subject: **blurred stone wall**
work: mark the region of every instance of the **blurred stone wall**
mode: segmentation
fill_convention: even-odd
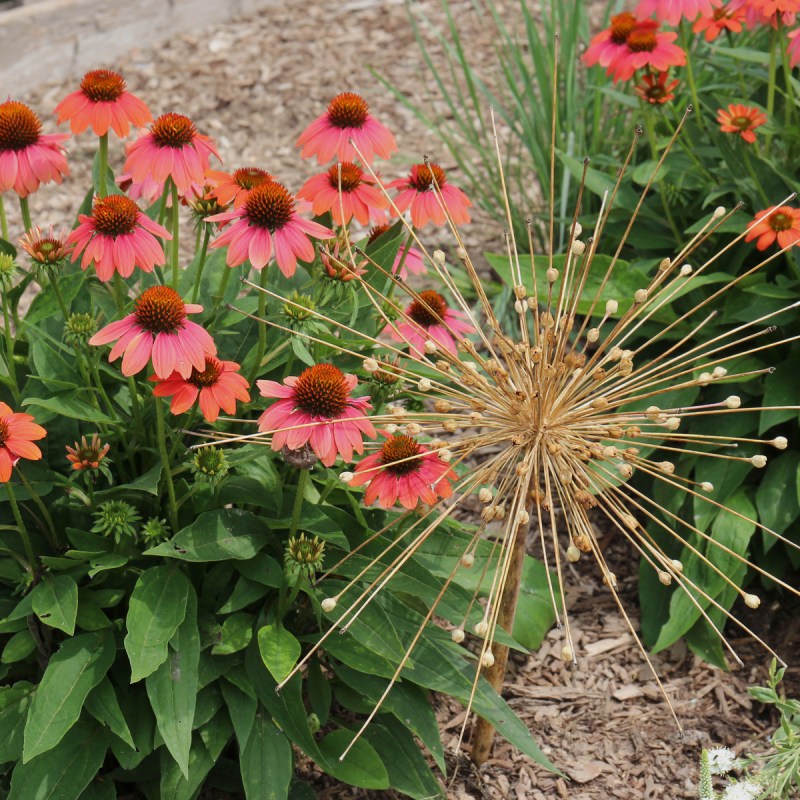
[[[0,2],[0,96],[16,95],[39,84],[79,75],[91,68],[113,67],[116,57],[135,48],[156,45],[174,35],[200,29],[232,17],[277,5],[280,0],[25,0],[21,3]]]

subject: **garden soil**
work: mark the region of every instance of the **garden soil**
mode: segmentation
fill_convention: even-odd
[[[572,570],[567,593],[579,666],[565,665],[559,658],[562,642],[554,630],[537,653],[512,656],[504,695],[564,777],[555,777],[499,739],[491,759],[479,771],[464,756],[451,758],[448,795],[453,800],[570,798],[574,800],[696,798],[700,748],[725,745],[739,754],[764,751],[776,719],[748,696],[747,687],[766,679],[768,657],[735,629],[728,631],[746,666],[730,673],[701,663],[680,643],[652,659],[683,728],[682,736],[636,644],[626,620],[587,562]],[[396,102],[371,72],[384,76],[427,113],[444,111],[435,86],[417,47],[404,4],[396,0],[356,0],[333,3],[286,0],[278,7],[210,29],[198,35],[180,35],[155,49],[144,45],[113,64],[96,65],[118,69],[156,114],[171,110],[189,115],[201,131],[214,137],[227,166],[257,165],[270,171],[295,192],[315,167],[300,160],[294,142],[303,129],[338,91],[353,90],[365,95],[374,114],[393,130],[402,151],[383,172],[390,179],[427,153],[447,168],[453,161],[411,111]],[[47,186],[31,198],[33,217],[39,225],[69,226],[89,182],[94,143],[90,135],[69,142],[72,176],[59,191]],[[489,22],[468,2],[453,1],[449,6],[467,42],[470,61],[490,85],[499,72]],[[800,635],[799,609],[785,607],[775,598],[747,618],[789,663],[797,663]],[[637,564],[627,548],[612,541],[607,554],[634,630],[638,629]],[[359,800],[400,797],[393,792],[363,791],[340,786],[299,757],[300,771],[321,800]],[[503,231],[478,212],[463,233],[474,254],[502,247]],[[446,745],[454,746],[465,711],[453,701],[435,697]],[[64,80],[41,87],[25,100],[44,116],[77,82]],[[416,0],[415,13],[444,30],[445,18],[438,0]],[[510,25],[519,9],[509,0],[497,4]],[[431,247],[448,245],[441,231],[425,236]],[[226,800],[232,796],[207,788],[203,800]],[[112,145],[112,166],[121,167],[121,149]],[[796,674],[789,673],[787,689],[800,693]],[[442,48],[431,35],[427,37],[440,64]],[[20,222],[9,209],[12,231],[19,233]]]

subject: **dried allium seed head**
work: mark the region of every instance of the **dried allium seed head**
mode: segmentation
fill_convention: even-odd
[[[481,619],[474,627],[475,634],[481,637],[485,636],[489,629],[489,625],[486,619]]]
[[[771,440],[771,444],[777,449],[781,450],[785,450],[788,446],[788,442],[787,438],[782,436],[778,436]]]
[[[744,594],[744,600],[746,604],[749,608],[755,609],[759,607],[761,602],[760,598],[756,595],[752,594]]]
[[[760,469],[765,467],[767,463],[767,457],[763,455],[758,454],[753,456],[749,459],[753,466]]]
[[[574,563],[581,559],[581,551],[575,546],[571,544],[568,547],[566,553],[566,557],[569,562]]]
[[[481,658],[481,665],[485,668],[489,668],[493,666],[495,662],[495,658],[491,650],[487,650]]]
[[[459,644],[463,642],[465,638],[465,631],[461,628],[456,628],[451,631],[451,639],[454,643]]]
[[[583,255],[586,249],[586,244],[582,241],[576,239],[572,243],[571,247],[571,251],[574,255],[579,256]]]
[[[735,395],[731,395],[725,399],[724,404],[727,408],[732,409],[738,409],[741,405],[741,398]]]
[[[322,600],[321,605],[322,610],[327,613],[332,612],[336,608],[337,604],[337,599],[333,597],[327,597]]]

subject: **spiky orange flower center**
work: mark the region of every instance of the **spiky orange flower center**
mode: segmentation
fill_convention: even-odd
[[[389,224],[383,224],[375,226],[370,230],[367,244],[370,245],[374,243],[377,239],[389,230],[390,226]]]
[[[274,181],[269,181],[253,188],[244,203],[245,213],[251,225],[266,228],[272,232],[283,227],[291,220],[294,210],[295,202],[290,192],[281,184]]]
[[[158,146],[179,149],[192,143],[197,133],[194,123],[187,117],[178,113],[168,112],[157,118],[151,127],[151,132],[155,141]]]
[[[21,150],[36,143],[40,138],[42,131],[42,125],[37,115],[26,105],[17,101],[9,100],[0,104],[0,151]]]
[[[446,176],[445,171],[437,164],[433,163],[423,164],[418,164],[413,168],[409,179],[409,183],[416,191],[421,192],[427,191],[433,189],[434,185],[441,188],[446,181]]]
[[[629,49],[634,52],[651,52],[655,50],[657,46],[657,38],[654,31],[647,29],[633,30],[628,36],[626,42]]]
[[[349,391],[344,375],[341,370],[330,364],[318,364],[308,368],[299,376],[294,388],[294,397],[297,407],[307,413],[319,416],[331,418],[338,417],[346,408],[349,395]]]
[[[768,223],[774,232],[780,232],[788,230],[793,227],[794,219],[792,215],[782,212],[777,212],[769,218]]]
[[[329,104],[327,111],[328,119],[331,125],[340,128],[361,128],[366,121],[368,114],[368,105],[359,94],[349,92],[338,94]]]
[[[132,233],[136,227],[140,211],[136,203],[128,197],[121,195],[110,195],[104,198],[97,198],[94,203],[92,215],[96,229],[99,233],[115,237]]]
[[[448,304],[442,295],[433,290],[427,290],[420,293],[419,298],[412,303],[407,313],[413,321],[426,328],[435,325],[439,325],[443,324],[445,315],[448,309]]]
[[[610,36],[610,40],[615,44],[621,45],[625,43],[629,34],[633,31],[636,26],[636,18],[631,12],[625,12],[611,17]]]
[[[340,183],[339,168],[341,165],[341,188],[343,192],[353,192],[363,181],[363,171],[355,164],[351,162],[344,162],[340,165],[336,164],[329,169],[327,174],[328,180],[331,186],[338,190]]]
[[[80,88],[84,95],[94,102],[112,102],[117,100],[125,93],[126,83],[120,74],[110,70],[100,69],[87,72],[81,81]]]
[[[205,364],[205,370],[199,371],[193,367],[192,372],[187,381],[200,389],[215,385],[218,381],[223,369],[223,364],[217,359],[206,355]]]
[[[414,458],[422,451],[419,443],[409,435],[395,435],[385,441],[380,452],[380,461],[389,472],[398,475],[404,475],[419,470],[421,466],[421,458]]]
[[[9,437],[9,428],[7,423],[5,419],[0,418],[0,448],[4,446],[6,442]]]
[[[145,290],[135,303],[134,315],[138,323],[146,330],[154,334],[163,333],[173,333],[178,330],[186,316],[186,311],[182,298],[175,290],[167,286],[154,286]]]
[[[262,169],[255,167],[247,167],[235,170],[232,174],[232,178],[233,182],[243,189],[250,190],[269,181],[275,180],[270,173]]]
[[[64,239],[52,236],[42,236],[38,228],[33,228],[19,241],[22,247],[34,261],[44,264],[54,264],[64,258],[68,252]]]
[[[752,128],[755,121],[752,117],[744,115],[739,115],[731,118],[730,122],[731,126],[743,131]]]

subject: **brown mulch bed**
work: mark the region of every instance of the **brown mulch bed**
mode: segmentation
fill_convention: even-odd
[[[682,738],[616,606],[587,565],[581,565],[568,596],[578,646],[579,666],[571,669],[560,661],[561,640],[554,630],[538,653],[512,658],[505,695],[516,712],[527,722],[545,752],[570,780],[554,777],[500,741],[490,762],[477,772],[463,760],[448,795],[457,800],[488,798],[598,800],[602,798],[696,798],[696,776],[701,746],[728,745],[738,753],[762,749],[774,721],[747,697],[746,686],[765,680],[767,658],[750,641],[735,642],[747,666],[730,674],[700,663],[680,644],[652,659],[686,731]],[[364,93],[374,113],[394,131],[402,151],[383,171],[390,179],[427,153],[447,166],[450,160],[435,137],[389,95],[366,68],[371,66],[427,109],[437,107],[436,90],[416,47],[404,4],[398,1],[352,0],[331,4],[288,0],[277,8],[191,36],[178,36],[164,46],[132,52],[113,66],[123,72],[130,86],[155,112],[178,111],[193,117],[200,131],[215,137],[227,166],[254,164],[270,170],[295,191],[316,167],[299,159],[293,141],[337,91],[352,90]],[[88,183],[94,142],[87,135],[69,143],[73,176],[60,191],[48,186],[31,199],[36,224],[70,225]],[[468,42],[471,62],[490,80],[497,71],[490,28],[469,2],[454,1],[449,4]],[[787,646],[781,655],[791,663],[798,650],[797,613],[764,607],[759,618],[775,623],[765,634],[770,642]],[[621,582],[621,594],[637,626],[636,567],[625,550],[609,555]],[[336,785],[306,765],[319,799],[394,798],[393,793],[357,791]],[[479,214],[464,234],[477,250],[501,247],[502,231]],[[77,82],[57,81],[25,99],[44,116]],[[447,743],[454,743],[464,710],[442,697],[436,702]],[[413,7],[440,26],[444,19],[439,0],[418,0]],[[19,232],[19,220],[8,203],[12,233]],[[112,164],[121,164],[121,147],[112,144]],[[499,3],[510,15],[515,2]],[[428,239],[435,246],[440,232]]]

